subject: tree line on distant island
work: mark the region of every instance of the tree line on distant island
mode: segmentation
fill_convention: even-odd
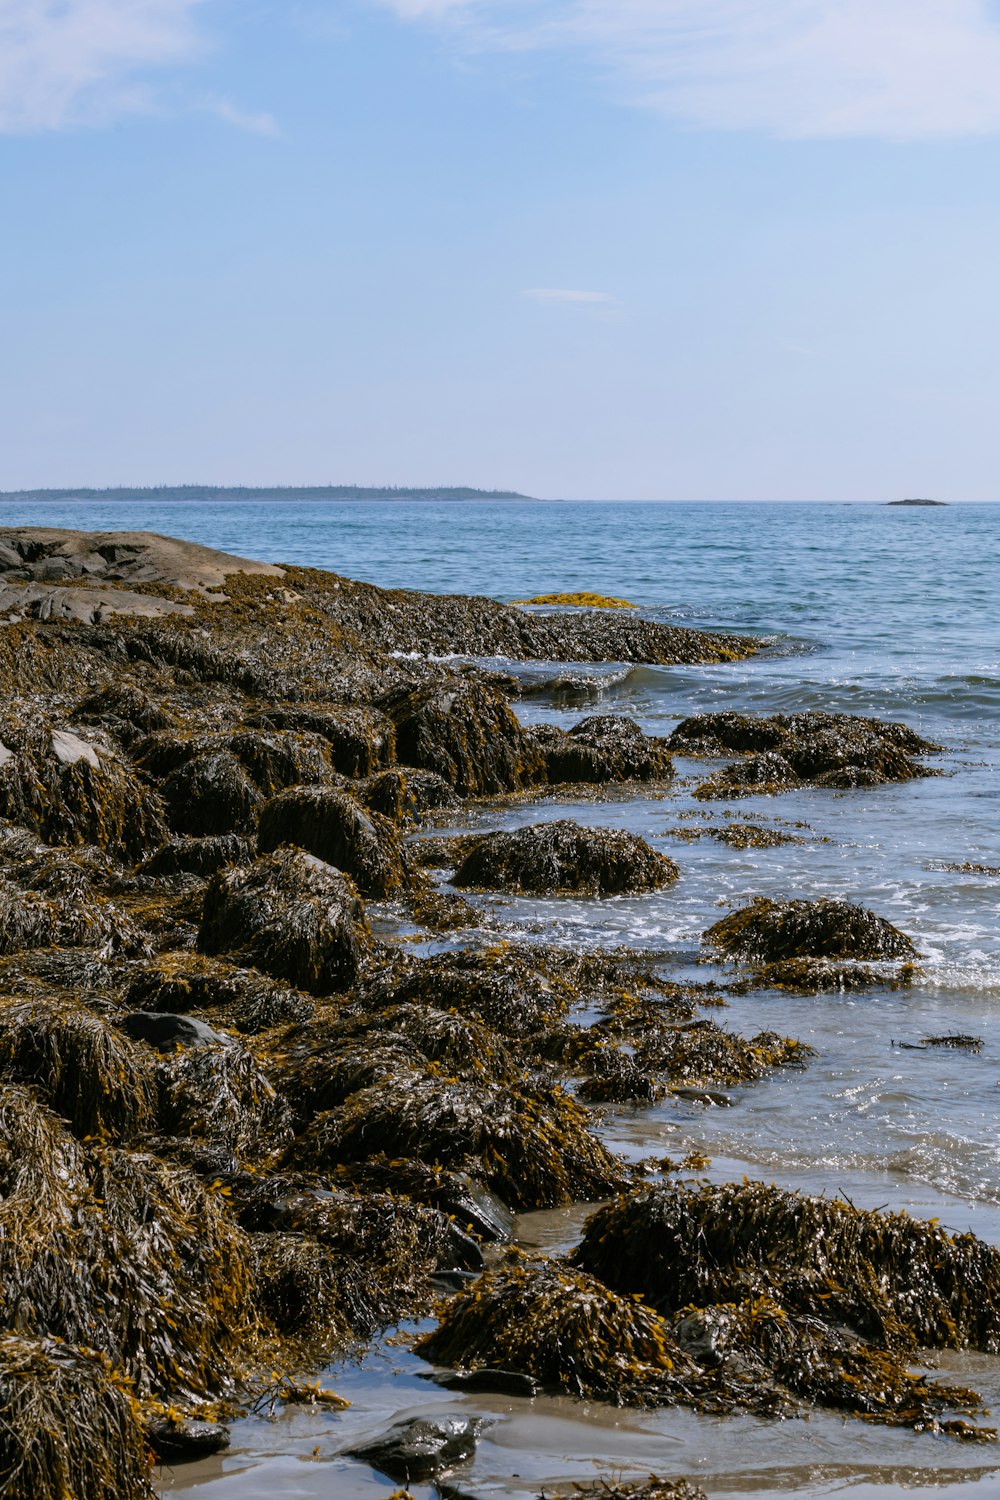
[[[0,501],[89,500],[118,501],[301,500],[392,500],[409,499],[429,501],[491,500],[524,500],[532,497],[508,490],[485,490],[468,487],[415,488],[394,486],[284,486],[270,487],[182,485],[178,486],[157,486],[23,490],[0,492]]]

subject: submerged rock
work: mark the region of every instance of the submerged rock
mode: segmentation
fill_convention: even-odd
[[[678,878],[678,866],[652,849],[640,836],[617,830],[584,827],[566,819],[504,832],[473,836],[464,844],[465,852],[452,880],[461,888],[491,889],[529,894],[580,893],[602,896],[659,889]]]
[[[226,955],[318,995],[345,989],[354,981],[368,938],[363,904],[349,881],[335,868],[301,851],[285,848],[259,858],[250,866],[217,873],[206,891],[198,944],[202,953]]]
[[[456,1415],[410,1418],[397,1423],[382,1436],[363,1446],[347,1451],[349,1456],[364,1462],[398,1483],[423,1482],[434,1479],[455,1467],[471,1460],[475,1453],[477,1440],[484,1424],[482,1419]]]

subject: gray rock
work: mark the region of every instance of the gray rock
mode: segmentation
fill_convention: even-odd
[[[100,760],[95,747],[69,731],[61,730],[53,730],[51,734],[51,744],[52,752],[60,763],[69,766],[84,760],[96,769],[100,767]]]
[[[405,1484],[432,1480],[453,1467],[472,1459],[483,1424],[482,1420],[447,1413],[441,1416],[412,1418],[396,1423],[381,1437],[362,1447],[348,1451],[348,1456],[361,1460],[396,1482]]]
[[[227,1040],[223,1035],[202,1021],[188,1016],[159,1012],[135,1012],[125,1017],[120,1024],[122,1030],[134,1040],[145,1041],[160,1052],[170,1052],[179,1046],[203,1046],[225,1045]]]

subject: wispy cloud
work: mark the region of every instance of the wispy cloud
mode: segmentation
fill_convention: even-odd
[[[277,119],[269,112],[264,111],[258,112],[242,109],[226,99],[217,98],[209,101],[205,106],[208,111],[235,128],[254,134],[270,138],[280,138],[281,132]]]
[[[485,48],[572,50],[599,64],[629,100],[701,127],[752,130],[790,137],[871,136],[903,140],[1000,132],[1000,15],[994,0],[377,0],[406,20],[445,25],[466,45]]]
[[[547,304],[599,306],[616,306],[616,299],[608,293],[582,290],[543,288],[524,289],[520,295],[540,303]]]
[[[147,71],[194,57],[200,49],[192,18],[202,0],[0,0],[0,131],[17,133],[56,129],[78,123],[102,120],[149,106],[151,98],[142,80]]]

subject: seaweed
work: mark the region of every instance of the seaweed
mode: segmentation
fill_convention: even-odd
[[[217,873],[207,888],[198,940],[199,951],[212,955],[223,953],[310,992],[320,994],[346,989],[354,980],[369,938],[363,905],[350,881],[336,869],[301,851],[283,847],[248,866]]]
[[[623,831],[584,827],[565,819],[503,832],[470,836],[459,845],[463,855],[452,880],[460,888],[495,889],[532,894],[579,892],[600,896],[657,890],[679,878],[676,864],[656,852],[640,837]]]
[[[952,1236],[934,1222],[917,1221],[905,1214],[857,1210],[844,1201],[803,1195],[754,1182],[721,1186],[662,1184],[620,1197],[591,1217],[572,1260],[624,1295],[639,1294],[665,1314],[678,1314],[690,1305],[737,1303],[766,1295],[789,1313],[842,1324],[884,1350],[905,1351],[919,1347],[970,1348],[992,1353],[1000,1349],[1000,1252],[969,1234]]]
[[[642,782],[666,782],[674,777],[674,767],[665,740],[647,736],[633,720],[622,716],[602,715],[585,718],[566,733],[546,726],[532,731],[532,739],[545,756],[546,778],[552,784],[575,783],[602,784],[634,780]]]
[[[436,773],[463,795],[486,795],[515,790],[539,778],[541,763],[502,694],[480,683],[455,677],[441,684],[402,691],[388,696],[379,704],[395,723],[397,752],[400,762]]]
[[[153,1070],[136,1046],[89,1009],[47,1001],[10,1006],[0,1011],[0,1077],[8,1081],[33,1085],[57,1113],[67,1120],[77,1137],[107,1135],[119,1140],[129,1140],[152,1127],[155,1118],[156,1092]]]
[[[509,1252],[507,1260],[443,1306],[438,1326],[414,1345],[416,1353],[434,1364],[463,1368],[492,1367],[528,1374],[549,1389],[620,1405],[652,1405],[676,1400],[696,1366],[675,1341],[664,1318],[632,1297],[620,1297],[587,1273],[549,1262],[528,1263],[516,1252]]]
[[[584,591],[585,592],[554,593],[538,595],[528,599],[510,601],[518,605],[555,605],[594,608],[619,609],[634,609],[638,607],[629,601],[610,596]]]
[[[413,1157],[480,1177],[509,1206],[519,1210],[554,1206],[574,1201],[592,1201],[608,1195],[624,1182],[624,1168],[588,1130],[586,1112],[558,1088],[531,1095],[513,1089],[461,1082],[431,1072],[386,1082],[352,1095],[342,1107],[320,1115],[290,1151],[289,1164],[315,1170],[366,1160],[382,1152],[391,1157]]]
[[[281,1150],[291,1137],[290,1110],[253,1056],[235,1041],[227,1039],[220,1045],[181,1048],[158,1065],[161,1093],[160,1116],[163,1127],[169,1132],[224,1148],[259,1165]]]
[[[266,854],[285,844],[300,847],[349,875],[364,897],[385,898],[404,885],[405,871],[401,846],[394,826],[379,814],[365,809],[351,794],[327,787],[293,787],[266,803],[259,816],[258,850]]]
[[[887,921],[867,909],[845,901],[828,899],[779,901],[756,897],[751,903],[722,919],[705,932],[703,941],[736,958],[759,964],[799,958],[859,959],[864,960],[912,959],[917,953],[912,940]]]
[[[0,1323],[36,1338],[55,1338],[103,1352],[142,1394],[217,1393],[226,1388],[255,1325],[246,1237],[227,1218],[223,1201],[189,1173],[149,1155],[74,1141],[52,1112],[44,1109],[23,1088],[0,1088]]]
[[[484,948],[446,952],[421,960],[400,960],[362,978],[357,987],[358,999],[370,1010],[383,1010],[393,1004],[418,1003],[478,1019],[505,1038],[527,1037],[561,1016],[578,996],[572,982],[549,970],[531,949],[505,943]]]
[[[169,1012],[211,1011],[224,1025],[250,1036],[283,1024],[311,1020],[316,1004],[309,995],[265,974],[187,950],[163,953],[131,974],[125,1001],[134,1010]]]
[[[0,1336],[0,1491],[7,1500],[79,1500],[85,1497],[114,1496],[116,1500],[153,1500],[152,1460],[137,1402],[127,1383],[98,1355],[55,1340],[7,1333]]]

